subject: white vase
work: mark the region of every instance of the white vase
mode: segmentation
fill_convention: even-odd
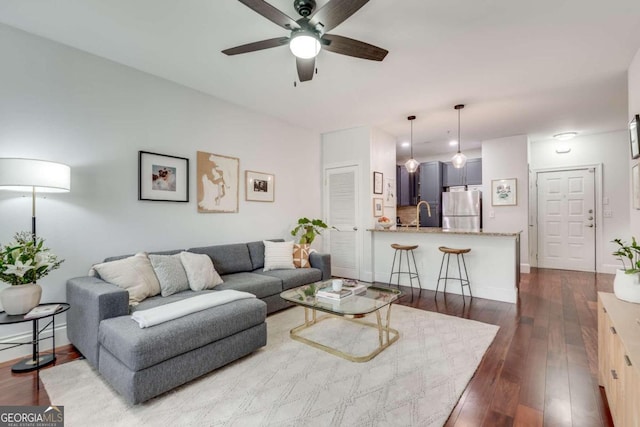
[[[39,305],[42,293],[42,289],[39,285],[31,283],[33,284],[16,285],[8,287],[0,292],[0,301],[5,312],[10,315],[19,315],[28,313],[33,308]]]
[[[617,298],[626,301],[634,303],[640,303],[640,273],[626,274],[624,270],[616,270],[616,275],[614,281],[614,293]]]

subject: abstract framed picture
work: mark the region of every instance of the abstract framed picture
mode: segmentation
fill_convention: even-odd
[[[379,172],[373,172],[373,193],[376,194],[383,194],[383,173]]]
[[[138,200],[153,201],[189,202],[189,160],[185,158],[144,151],[139,151],[138,165],[139,169],[138,184]]]
[[[245,201],[274,202],[275,186],[275,175],[261,172],[245,170]]]
[[[636,163],[632,168],[632,188],[633,204],[633,208],[640,211],[640,164]]]
[[[636,158],[640,157],[640,126],[639,128],[640,122],[640,115],[636,115],[633,119],[629,124],[629,125],[631,152],[632,159],[636,159]]]
[[[394,178],[384,178],[384,207],[396,207],[396,186]]]
[[[373,198],[373,207],[374,217],[379,217],[383,216],[384,210],[383,205],[384,207],[383,198]]]
[[[510,179],[504,179],[492,180],[492,206],[513,206],[517,205],[517,178],[512,178]]]
[[[198,212],[203,213],[237,213],[239,201],[239,158],[198,151],[197,154],[197,190]]]

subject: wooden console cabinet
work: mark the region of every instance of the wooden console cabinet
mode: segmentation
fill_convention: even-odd
[[[611,293],[598,292],[598,348],[599,370],[599,385],[604,387],[614,424],[621,427],[640,427],[640,304],[634,304],[619,300]]]

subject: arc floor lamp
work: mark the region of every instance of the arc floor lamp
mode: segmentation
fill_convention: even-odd
[[[0,190],[29,191],[32,193],[32,232],[35,243],[36,233],[36,192],[66,192],[70,191],[70,167],[64,164],[41,160],[17,158],[0,158]]]

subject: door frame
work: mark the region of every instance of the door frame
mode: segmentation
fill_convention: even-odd
[[[360,162],[348,161],[343,162],[336,162],[323,165],[322,178],[322,187],[323,191],[322,200],[323,205],[322,210],[324,219],[328,222],[329,214],[329,200],[328,181],[327,170],[352,167],[356,168],[356,183],[357,193],[355,199],[355,219],[357,231],[355,231],[356,239],[356,259],[358,264],[357,269],[358,280],[361,280],[363,276],[363,268],[364,254],[363,248],[362,205],[361,200],[363,192],[362,187],[361,166]],[[323,253],[330,253],[330,233],[323,240]],[[368,194],[369,189],[367,187],[366,194]],[[332,226],[332,224],[327,225]]]
[[[533,268],[538,266],[538,221],[539,217],[538,206],[538,174],[549,172],[558,172],[588,169],[594,169],[595,211],[595,257],[594,264],[595,272],[602,272],[602,268],[601,263],[603,259],[602,248],[601,242],[603,242],[603,206],[602,201],[603,197],[602,192],[603,187],[602,176],[602,163],[590,164],[544,168],[540,168],[531,170],[530,184],[529,217],[529,242],[530,264]]]

